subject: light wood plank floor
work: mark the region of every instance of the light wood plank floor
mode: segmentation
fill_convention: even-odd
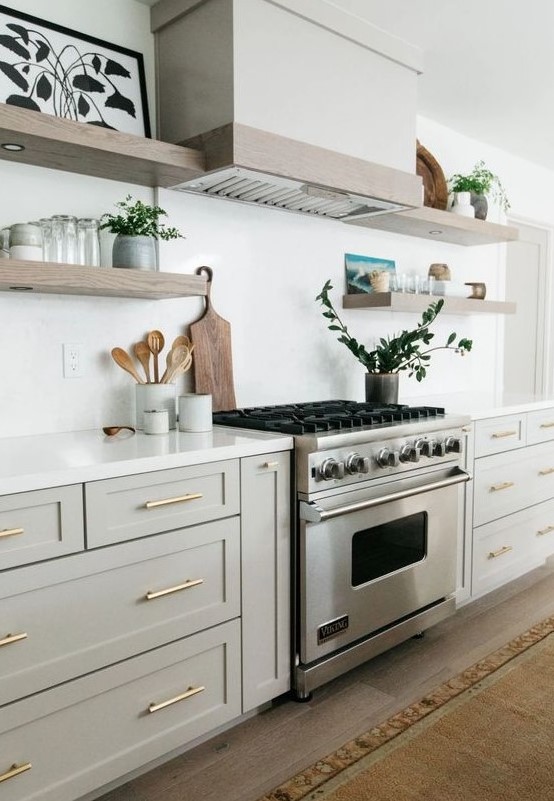
[[[495,650],[536,623],[554,614],[554,566],[553,562],[458,610],[456,614],[427,631],[422,639],[411,639],[316,691],[309,703],[299,704],[287,698],[280,699],[269,709],[103,796],[100,801],[253,801],[302,769],[411,703],[439,684]]]

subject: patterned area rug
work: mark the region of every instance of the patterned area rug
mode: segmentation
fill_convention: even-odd
[[[554,726],[554,635],[554,616],[531,628],[489,656],[440,686],[428,695],[295,776],[259,800],[264,801],[397,801],[512,801],[554,799],[554,750],[551,745],[551,733]]]

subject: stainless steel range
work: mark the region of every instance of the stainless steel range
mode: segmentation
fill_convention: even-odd
[[[294,635],[293,685],[298,699],[308,698],[313,689],[445,618],[455,610],[456,559],[460,487],[470,476],[461,469],[462,429],[470,417],[445,415],[444,409],[433,407],[382,406],[338,400],[325,402],[254,408],[214,414],[214,423],[283,432],[295,435],[296,518],[294,528]]]

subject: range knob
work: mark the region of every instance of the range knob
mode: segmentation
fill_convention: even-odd
[[[431,457],[435,455],[434,451],[435,451],[436,444],[435,440],[431,439],[427,439],[419,438],[414,442],[414,447],[418,449],[423,456]]]
[[[400,455],[398,451],[393,451],[387,448],[382,448],[379,452],[376,458],[378,466],[383,468],[390,467],[394,467],[399,465]]]
[[[405,444],[400,448],[399,458],[401,462],[418,462],[420,457],[420,450],[415,445]]]
[[[462,440],[453,436],[446,437],[445,443],[446,453],[462,453]]]
[[[339,462],[333,458],[326,458],[321,464],[319,468],[319,475],[324,480],[340,479],[344,477],[345,471],[345,466],[343,462]]]
[[[440,441],[435,443],[434,450],[434,454],[435,456],[444,457],[446,454],[446,441]]]
[[[370,466],[370,461],[368,457],[363,457],[359,454],[354,452],[347,456],[345,462],[345,468],[347,473],[351,474],[368,473]]]

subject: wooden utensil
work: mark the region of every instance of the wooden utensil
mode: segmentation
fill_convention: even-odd
[[[192,343],[188,336],[184,335],[178,335],[174,340],[172,344],[172,349],[180,345],[184,345],[189,348],[191,347]]]
[[[107,426],[102,429],[104,433],[108,436],[114,436],[122,431],[127,430],[131,432],[131,433],[135,433],[135,428],[131,426]]]
[[[131,357],[123,348],[116,347],[112,349],[111,354],[116,364],[129,373],[134,377],[138,384],[142,384],[146,383],[138,374]]]
[[[203,266],[196,269],[196,275],[206,274],[208,280],[207,285],[206,306],[204,315],[190,326],[190,337],[195,349],[194,363],[195,389],[196,393],[208,393],[212,395],[213,411],[237,408],[236,404],[233,380],[231,334],[231,324],[214,311],[210,298],[213,273],[211,268]]]
[[[158,354],[162,351],[165,344],[165,340],[163,334],[158,330],[149,331],[147,338],[147,343],[151,353],[152,353],[154,360],[154,382],[159,384],[159,377]]]
[[[170,380],[175,379],[179,375],[184,373],[191,367],[192,363],[192,351],[195,346],[191,346],[185,358],[179,363],[177,365],[174,371],[171,376]]]
[[[160,380],[160,383],[170,383],[172,377],[178,365],[188,356],[189,350],[187,346],[183,345],[179,345],[171,348],[166,357],[166,368]]]
[[[151,352],[147,342],[143,341],[134,344],[134,354],[141,364],[144,370],[147,382],[147,383],[151,383],[150,372],[150,360]]]

